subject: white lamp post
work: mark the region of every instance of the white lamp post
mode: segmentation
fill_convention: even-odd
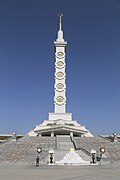
[[[41,147],[37,147],[37,153],[40,154],[42,150],[42,148]]]
[[[117,133],[115,131],[113,134],[113,142],[117,142]]]
[[[102,147],[100,149],[100,165],[101,163],[101,159],[104,153],[105,153],[105,149],[106,148]]]
[[[14,141],[17,141],[17,132],[13,132],[13,135]]]

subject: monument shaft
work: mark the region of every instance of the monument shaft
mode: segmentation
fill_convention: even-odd
[[[67,42],[66,43],[63,37],[62,24],[62,16],[64,15],[60,14],[60,18],[59,27],[58,36],[55,42],[54,41],[55,49],[55,76],[54,93],[55,91],[54,100],[54,106],[55,104],[54,112],[57,113],[66,113],[66,81],[65,83],[66,78],[65,65],[66,67],[65,58],[66,52],[65,54]]]

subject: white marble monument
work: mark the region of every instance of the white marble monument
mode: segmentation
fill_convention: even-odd
[[[55,50],[55,73],[54,92],[54,111],[53,113],[49,113],[48,120],[46,120],[41,124],[36,126],[36,128],[28,133],[31,136],[52,136],[61,135],[80,136],[87,136],[85,137],[94,136],[84,127],[86,126],[82,126],[78,123],[72,119],[72,113],[67,113],[66,110],[66,65],[65,59],[66,55],[66,49],[67,41],[64,40],[63,32],[62,27],[62,18],[63,14],[59,14],[59,28],[56,41],[54,42]]]
[[[55,162],[56,165],[70,165],[74,166],[85,165],[90,165],[90,161],[86,161],[82,159],[79,155],[79,153],[78,155],[72,147],[69,152],[64,156],[62,160],[58,161]]]

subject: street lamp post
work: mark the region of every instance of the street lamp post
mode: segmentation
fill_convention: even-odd
[[[39,156],[42,151],[42,148],[41,147],[37,147],[37,152],[38,154],[36,158],[36,166],[39,166],[40,157]]]
[[[16,142],[17,140],[17,132],[13,132],[13,137],[15,140]]]
[[[100,149],[100,165],[101,163],[101,159],[104,153],[105,153],[105,149],[106,148],[102,147]]]
[[[42,150],[42,148],[41,147],[37,147],[37,153],[40,154]]]
[[[113,134],[113,142],[117,142],[117,133],[115,131]]]

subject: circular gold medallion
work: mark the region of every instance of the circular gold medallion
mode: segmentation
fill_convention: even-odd
[[[64,73],[60,71],[56,73],[56,75],[58,79],[62,79],[64,77]]]
[[[58,61],[56,64],[57,67],[59,68],[63,68],[64,67],[64,63],[62,61]]]
[[[64,56],[64,53],[61,51],[60,50],[57,54],[58,57],[61,58]]]
[[[63,105],[65,101],[65,100],[62,96],[58,96],[56,99],[56,103],[59,105]]]
[[[59,91],[63,91],[64,89],[64,85],[61,83],[60,83],[56,85],[56,89]]]

